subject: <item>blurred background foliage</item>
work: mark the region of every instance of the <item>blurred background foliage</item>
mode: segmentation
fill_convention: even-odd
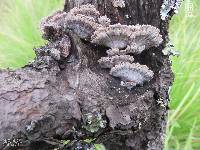
[[[33,59],[35,55],[32,48],[43,45],[45,41],[41,37],[40,31],[39,30],[39,26],[41,19],[45,16],[49,15],[53,10],[58,9],[63,7],[64,0],[44,0],[46,1],[38,0],[0,0],[0,68],[17,68],[23,66]]]
[[[174,49],[180,51],[180,56],[171,58],[173,65],[173,70],[175,74],[175,80],[173,86],[170,91],[171,100],[168,121],[167,134],[165,144],[165,150],[200,150],[200,10],[200,0],[185,0],[182,4],[178,14],[173,17],[170,22],[169,34],[171,42],[174,46]],[[41,37],[39,30],[40,19],[50,14],[52,11],[63,7],[63,0],[47,0],[43,1],[39,0],[1,0],[0,3],[0,68],[10,68],[15,69],[23,66],[34,59],[35,55],[32,49],[46,43]]]
[[[166,141],[166,150],[190,150],[194,149],[196,150],[200,150],[200,10],[200,0],[185,0],[182,4],[178,14],[173,17],[170,22],[169,34],[171,42],[175,47],[175,49],[180,51],[180,56],[172,58],[173,65],[172,67],[175,74],[175,80],[172,88],[170,93],[171,99],[170,106],[170,110],[168,122],[168,133]]]

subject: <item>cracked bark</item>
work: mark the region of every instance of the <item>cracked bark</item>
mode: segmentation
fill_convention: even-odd
[[[120,86],[119,79],[111,77],[106,69],[101,69],[97,61],[101,57],[106,55],[105,48],[92,45],[90,43],[82,41],[75,35],[71,34],[71,38],[73,45],[69,57],[63,62],[56,62],[52,64],[51,69],[41,69],[39,70],[31,65],[28,65],[21,69],[15,71],[5,70],[0,70],[0,149],[3,149],[4,139],[20,138],[23,142],[18,149],[50,149],[59,145],[59,139],[67,139],[76,141],[90,138],[95,138],[95,143],[102,143],[110,150],[126,150],[130,149],[137,150],[158,150],[163,149],[163,144],[165,132],[168,101],[169,101],[168,90],[172,83],[173,77],[171,66],[168,56],[164,56],[161,52],[168,37],[167,31],[168,25],[168,21],[162,21],[160,17],[160,9],[162,0],[126,0],[126,8],[114,8],[109,0],[66,0],[65,5],[65,12],[76,6],[88,3],[95,5],[102,15],[106,15],[111,19],[112,24],[117,23],[132,25],[137,24],[149,24],[155,26],[160,29],[165,41],[162,45],[157,48],[152,48],[139,55],[135,55],[136,61],[149,67],[155,74],[153,80],[141,86],[136,87],[130,91]],[[99,112],[107,122],[106,128],[102,129],[95,133],[90,133],[83,128],[83,119],[87,113]],[[73,149],[75,145],[72,143],[69,149]],[[12,147],[6,146],[4,149],[12,149]],[[113,130],[110,126],[116,126]]]

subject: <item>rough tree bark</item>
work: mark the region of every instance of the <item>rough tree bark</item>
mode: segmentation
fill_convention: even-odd
[[[149,82],[130,90],[119,85],[119,79],[111,77],[106,69],[100,68],[97,61],[101,57],[106,55],[104,47],[95,46],[87,42],[82,41],[75,35],[70,35],[73,47],[68,58],[65,62],[57,62],[52,65],[51,69],[43,69],[39,70],[30,65],[16,71],[6,70],[0,70],[0,149],[8,149],[13,147],[5,146],[5,139],[21,139],[21,143],[19,149],[50,149],[59,145],[59,139],[68,139],[73,141],[68,149],[72,149],[77,146],[77,142],[84,139],[95,139],[95,143],[102,143],[110,150],[124,150],[128,149],[139,150],[161,150],[163,147],[166,123],[167,109],[169,100],[168,91],[173,79],[173,75],[170,67],[171,65],[168,57],[161,54],[168,37],[167,28],[168,30],[168,21],[161,21],[160,11],[162,0],[125,0],[126,8],[114,8],[110,0],[66,0],[65,5],[65,12],[76,6],[88,3],[95,5],[102,15],[106,15],[111,19],[112,24],[117,23],[130,25],[139,24],[150,24],[160,29],[164,40],[161,46],[154,48],[148,50],[139,55],[135,55],[135,59],[141,64],[147,65],[155,74],[153,79]],[[106,127],[99,130],[93,133],[89,132],[83,127],[88,114],[95,116],[94,113],[102,115],[102,119],[107,122]],[[109,126],[112,122],[120,122],[114,129]]]

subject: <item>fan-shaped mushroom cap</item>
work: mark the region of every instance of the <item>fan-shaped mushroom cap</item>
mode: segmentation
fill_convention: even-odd
[[[96,30],[93,35],[92,38],[92,43],[94,43],[112,48],[116,48],[120,49],[118,54],[136,53],[140,53],[144,50],[154,46],[158,46],[162,41],[162,37],[159,33],[159,29],[155,27],[148,25],[140,25],[130,26],[118,24],[114,24],[116,25],[111,25],[108,27],[102,27]]]
[[[84,5],[82,5],[78,8],[79,7],[74,7],[74,8],[70,10],[70,13],[73,15],[78,15],[79,14],[92,17],[92,19],[93,17],[96,21],[97,19],[100,15],[100,12],[96,9],[94,5],[88,4]]]
[[[150,70],[149,69],[146,65],[141,65],[138,63],[132,63],[134,64],[129,63],[125,62],[127,63],[122,63],[117,65],[111,69],[110,74],[113,76],[118,77],[122,80],[121,85],[124,86],[125,86],[130,89],[135,86],[139,84],[141,85],[142,84],[146,81],[150,81],[153,77],[154,73]]]
[[[67,14],[66,12],[62,11],[58,11],[54,12],[51,16],[47,16],[49,17],[43,19],[40,25],[40,29],[44,35],[44,37],[48,39],[49,37],[49,36],[53,35],[55,36],[59,36],[61,28],[63,27],[63,22],[64,18]]]
[[[103,57],[98,61],[101,67],[104,68],[111,68],[118,64],[125,62],[127,62],[131,63],[135,60],[134,59],[132,56],[128,55],[114,55],[116,56],[107,57]]]
[[[159,46],[162,42],[163,41],[162,36],[161,34],[160,36],[160,30],[157,28],[150,25],[134,25],[136,26],[132,26],[133,31],[135,31],[131,40],[131,41],[130,45],[126,48],[127,53],[136,53],[138,54],[142,52],[142,51],[151,47],[155,47]]]
[[[103,26],[109,26],[111,22],[111,20],[106,16],[102,16],[98,18],[98,22]]]
[[[65,19],[65,28],[67,28],[73,30],[73,32],[75,32],[80,38],[85,39],[90,39],[91,36],[94,32],[100,25],[99,24],[95,22],[94,18],[88,16],[80,15],[82,14],[74,15],[68,14],[68,15]]]
[[[116,25],[111,25],[107,27],[102,27],[97,29],[94,33],[92,37],[92,43],[96,43],[97,44],[106,46],[112,48],[117,48],[121,49],[126,48],[130,41],[131,35],[133,34],[131,28],[128,26],[127,25],[115,24]]]

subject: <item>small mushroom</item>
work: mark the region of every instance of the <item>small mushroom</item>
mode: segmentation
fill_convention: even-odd
[[[110,73],[112,76],[119,77],[122,81],[121,80],[121,85],[127,87],[129,89],[130,89],[137,85],[142,85],[144,82],[149,81],[153,78],[154,73],[150,70],[149,69],[146,65],[141,65],[138,63],[132,63],[125,62],[127,63],[122,63],[117,65],[111,69]]]
[[[44,38],[47,39],[47,40],[53,38],[51,37],[56,37],[60,36],[61,32],[61,30],[63,27],[63,21],[65,17],[67,14],[66,12],[62,11],[58,11],[54,12],[51,16],[47,16],[49,17],[43,19],[40,25],[40,30],[42,31],[43,35]]]
[[[111,68],[115,66],[116,65],[120,64],[124,62],[127,62],[132,63],[134,60],[133,56],[127,55],[114,55],[116,56],[107,57],[103,57],[98,61],[101,67],[104,68]]]

